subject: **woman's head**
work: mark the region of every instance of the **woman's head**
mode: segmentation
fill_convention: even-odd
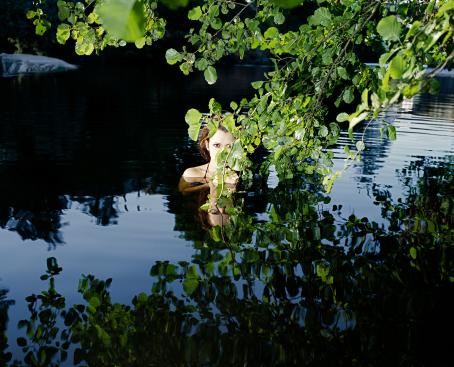
[[[227,131],[227,129],[220,124],[215,134],[210,138],[209,135],[209,129],[206,127],[202,127],[199,138],[199,150],[201,154],[204,159],[210,162],[210,165],[216,164],[216,154],[226,147],[230,147],[235,139],[231,133]]]

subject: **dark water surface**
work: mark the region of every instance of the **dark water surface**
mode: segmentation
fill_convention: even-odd
[[[0,366],[7,358],[2,354],[12,352],[13,359],[22,360],[27,353],[15,341],[25,335],[25,328],[17,329],[18,321],[31,318],[24,298],[47,289],[47,283],[40,280],[48,257],[54,256],[63,270],[56,278],[56,288],[66,299],[66,306],[84,302],[77,289],[81,274],[92,274],[99,279],[114,278],[110,290],[113,302],[129,306],[133,297],[143,291],[149,296],[152,287],[163,299],[150,298],[136,318],[116,327],[103,324],[108,317],[93,316],[89,323],[99,339],[89,342],[80,337],[71,344],[81,343],[85,349],[85,365],[151,365],[361,365],[448,366],[447,357],[454,346],[451,338],[442,337],[442,330],[452,333],[454,268],[453,245],[454,77],[448,73],[441,77],[441,93],[437,96],[420,95],[383,117],[397,126],[397,142],[381,139],[378,128],[371,126],[366,133],[367,151],[336,183],[329,198],[315,183],[301,182],[283,183],[271,175],[267,187],[256,186],[237,195],[244,211],[221,236],[210,236],[197,214],[200,198],[180,196],[176,186],[184,168],[201,162],[196,150],[187,138],[184,114],[191,106],[205,111],[211,96],[225,105],[250,94],[249,82],[260,78],[264,70],[258,67],[233,67],[222,71],[217,85],[209,87],[199,76],[177,77],[173,71],[109,66],[70,73],[0,79],[0,331],[5,328],[7,340],[0,339]],[[100,327],[113,337],[131,327],[131,332],[118,343],[103,339]],[[55,345],[55,340],[28,337],[28,346]],[[182,262],[174,272],[155,265],[157,261]],[[342,146],[335,149],[335,167],[343,167]],[[342,135],[340,143],[350,144],[347,135]],[[166,282],[175,299],[163,290]],[[76,364],[70,355],[66,365]]]

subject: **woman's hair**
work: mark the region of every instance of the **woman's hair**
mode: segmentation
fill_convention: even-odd
[[[199,151],[201,155],[206,161],[210,161],[210,154],[206,144],[209,140],[209,130],[207,126],[203,126],[200,130],[199,134],[198,145]],[[219,125],[217,130],[220,130],[224,132],[228,132],[228,131],[223,125]]]

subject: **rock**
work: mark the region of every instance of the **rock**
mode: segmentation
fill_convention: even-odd
[[[35,73],[40,73],[59,72],[77,69],[77,66],[68,63],[60,59],[43,56],[24,54],[12,54],[0,53],[0,64],[3,77],[15,76],[15,75]]]

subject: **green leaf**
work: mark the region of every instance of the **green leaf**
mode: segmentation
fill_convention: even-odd
[[[167,50],[165,55],[167,63],[171,65],[176,64],[176,63],[181,61],[182,60],[182,56],[179,52],[172,48]]]
[[[191,20],[199,20],[202,15],[202,11],[200,6],[198,6],[192,9],[188,12],[188,18]]]
[[[229,132],[233,132],[235,127],[235,122],[234,115],[230,113],[227,113],[222,121],[222,125],[227,128],[227,129]]]
[[[339,113],[336,118],[336,121],[341,122],[347,121],[349,119],[349,115],[347,113],[343,112],[341,113]]]
[[[89,300],[90,307],[91,306],[96,309],[97,308],[99,307],[101,303],[98,297],[94,296]]]
[[[214,18],[210,23],[210,25],[214,30],[218,30],[222,28],[223,23],[222,22],[219,18]]]
[[[179,8],[180,7],[185,7],[188,5],[189,1],[190,0],[160,0],[160,2],[164,4],[167,7],[172,10],[175,10]]]
[[[380,20],[377,26],[377,31],[385,41],[395,41],[399,40],[401,29],[401,25],[397,20],[396,16],[392,15],[384,18]]]
[[[388,137],[392,140],[395,140],[396,138],[396,128],[392,125],[388,125],[387,128]]]
[[[358,151],[362,151],[366,148],[365,147],[364,141],[361,140],[356,142],[356,147]]]
[[[454,0],[450,0],[442,6],[438,11],[436,16],[439,17],[443,15],[443,13],[447,12],[449,10],[454,9]]]
[[[262,81],[254,81],[256,82],[252,82],[251,85],[253,88],[257,90],[263,86],[264,82]]]
[[[208,66],[206,70],[204,72],[204,76],[207,83],[211,85],[215,83],[217,79],[217,73],[215,68],[211,66]]]
[[[332,53],[331,49],[326,49],[328,50],[323,51],[322,56],[322,61],[323,65],[328,65],[332,64],[333,60],[332,57]]]
[[[276,13],[273,19],[275,24],[276,24],[280,25],[284,23],[285,19],[284,15],[282,13],[278,12],[279,13]]]
[[[58,43],[63,44],[65,44],[68,39],[69,39],[71,30],[71,26],[70,26],[67,24],[59,24],[57,28],[56,38]]]
[[[368,92],[369,92],[367,88],[365,88],[362,93],[361,96],[361,105],[362,109],[361,110],[369,108],[368,107]]]
[[[409,253],[410,251],[410,256],[414,259],[418,258],[417,257],[417,249],[415,247],[411,247]]]
[[[199,284],[199,277],[198,273],[197,268],[195,265],[191,265],[187,270],[184,281],[183,282],[183,288],[185,292],[187,295],[191,295],[197,288]]]
[[[438,94],[440,90],[440,81],[436,79],[431,79],[429,82],[429,87],[428,92],[431,94]],[[419,85],[418,88],[419,90]],[[416,94],[415,92],[414,94]]]
[[[295,130],[295,139],[302,141],[302,140],[304,137],[306,133],[306,129],[304,128],[299,128]],[[257,145],[259,145],[258,143]]]
[[[381,103],[379,98],[377,94],[375,93],[374,92],[371,96],[372,107],[377,110],[378,109],[381,107]]]
[[[98,15],[94,12],[93,12],[89,14],[87,18],[87,23],[90,24],[97,23],[99,19]]]
[[[400,55],[396,55],[391,61],[389,66],[390,70],[390,74],[393,79],[400,79],[405,71],[405,64],[404,60]]]
[[[416,20],[411,26],[407,33],[405,38],[406,40],[408,39],[419,31],[420,31],[422,23],[423,22]]]
[[[202,117],[202,115],[198,110],[194,109],[189,109],[185,116],[185,120],[186,122],[189,126],[188,131],[190,139],[197,141],[200,128],[200,121]]]
[[[104,0],[102,3],[96,6],[96,12],[99,16],[101,22],[106,31],[115,37],[130,42],[134,42],[144,36],[145,32],[146,19],[143,2],[136,0]]]
[[[47,29],[46,24],[44,21],[36,19],[37,20],[38,20],[35,25],[35,32],[36,34],[41,36],[45,33]]]
[[[303,2],[303,0],[272,0],[273,3],[278,7],[285,9],[291,9],[296,7],[302,4]]]
[[[180,69],[183,73],[185,75],[189,75],[189,74],[191,71],[191,64],[187,62],[181,63],[179,67]]]
[[[213,114],[220,114],[222,111],[222,107],[220,103],[218,102],[213,98],[212,97],[209,101],[208,105],[210,113]]]
[[[195,65],[198,70],[203,71],[208,67],[208,61],[204,58],[202,58],[195,61]]]
[[[222,241],[222,237],[221,233],[220,228],[219,226],[214,226],[216,227],[211,228],[210,233],[211,238],[216,242],[220,242]]]
[[[318,25],[327,26],[331,23],[332,19],[331,13],[330,13],[329,9],[325,8],[326,7],[322,7],[317,9],[311,17],[309,17],[309,24],[312,25]]]
[[[381,66],[385,66],[385,65],[389,59],[389,58],[391,55],[391,53],[389,52],[385,53],[383,53],[379,58],[379,63]]]
[[[185,292],[187,295],[191,295],[197,288],[199,284],[199,280],[198,279],[190,278],[186,278],[183,282],[183,288]]]
[[[345,103],[350,104],[352,101],[353,103],[354,97],[353,88],[351,87],[344,89],[344,91],[342,97]]]
[[[99,325],[95,324],[95,329],[96,327],[98,337],[100,338],[104,346],[109,346],[111,342],[111,338],[109,334],[101,327]]]
[[[35,17],[36,13],[35,11],[30,10],[26,12],[26,18],[29,19],[33,19]]]
[[[134,42],[136,47],[139,49],[141,49],[145,46],[146,40],[146,39],[147,38],[143,37],[139,39]]]
[[[88,40],[84,39],[83,37],[79,37],[77,41],[75,46],[75,50],[78,55],[89,55],[94,51],[94,47],[93,43]]]
[[[268,39],[273,39],[279,36],[279,32],[277,28],[275,27],[269,27],[264,33],[264,37]]]
[[[345,80],[348,80],[349,78],[348,74],[345,68],[340,66],[341,67],[337,67],[337,73],[339,76],[340,77]]]
[[[137,295],[137,300],[138,302],[143,304],[144,302],[145,304],[148,299],[148,298],[146,294],[147,293],[142,292]]]
[[[319,136],[324,137],[326,137],[328,135],[329,131],[327,127],[323,125],[323,126],[320,127],[319,132],[318,131]]]
[[[351,130],[360,122],[367,118],[368,114],[368,112],[363,112],[357,116],[354,116],[349,119],[349,130]]]

